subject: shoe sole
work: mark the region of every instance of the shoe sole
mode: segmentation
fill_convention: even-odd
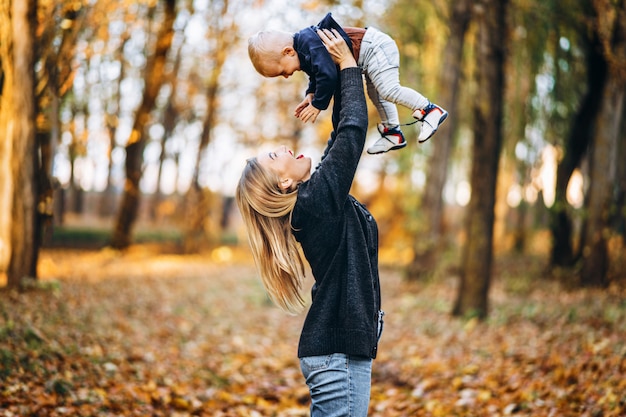
[[[406,147],[407,143],[406,141],[402,143],[401,144],[395,145],[386,150],[375,152],[371,152],[368,150],[367,149],[367,153],[371,155],[375,155],[390,152],[388,151],[400,149]]]
[[[447,111],[446,113],[442,114],[442,116],[439,120],[437,126],[437,128],[432,131],[430,135],[426,138],[421,140],[419,139],[418,138],[418,143],[423,143],[429,140],[437,131],[439,126],[447,119],[448,115]]]

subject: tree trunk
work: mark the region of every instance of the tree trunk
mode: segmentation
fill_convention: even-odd
[[[75,68],[73,64],[77,46],[77,40],[87,14],[87,8],[76,3],[72,4],[66,2],[61,6],[54,8],[55,17],[46,20],[38,27],[37,36],[38,65],[37,76],[37,144],[40,150],[40,163],[38,169],[39,188],[37,226],[38,233],[37,237],[40,241],[44,239],[44,230],[47,238],[51,233],[52,215],[58,215],[57,224],[62,222],[63,213],[58,210],[64,205],[54,201],[55,194],[58,199],[64,193],[60,192],[56,193],[54,188],[58,189],[58,183],[52,177],[52,167],[60,132],[60,105],[63,99],[73,86]],[[58,27],[58,17],[63,19],[63,27]]]
[[[52,168],[52,161],[54,149],[53,142],[53,132],[50,123],[45,123],[43,126],[37,123],[36,143],[39,148],[40,158],[36,166],[37,174],[37,186],[38,192],[36,209],[35,228],[35,244],[38,249],[43,246],[46,233],[51,231],[52,221],[54,210],[53,199],[54,193],[53,182],[51,178]],[[36,251],[32,260],[33,268],[35,271],[38,260],[38,251]]]
[[[589,194],[586,200],[586,209],[587,215],[583,237],[584,245],[582,252],[583,266],[581,272],[581,285],[586,286],[604,286],[608,285],[607,274],[609,264],[607,242],[609,234],[610,211],[612,200],[613,183],[615,179],[615,170],[607,170],[607,164],[615,154],[619,119],[624,99],[624,93],[613,79],[607,83],[605,94],[598,119],[597,128],[591,153]]]
[[[617,194],[615,198],[615,207],[613,219],[613,229],[622,236],[622,240],[626,240],[626,164],[622,163],[618,163],[617,168],[618,187]],[[626,140],[619,140],[618,144],[617,161],[626,161]],[[624,105],[622,110],[621,125],[618,137],[622,138],[626,138],[626,105]]]
[[[587,81],[588,89],[574,118],[570,132],[565,143],[563,158],[558,165],[556,179],[555,200],[550,210],[550,226],[552,237],[552,244],[550,260],[551,267],[570,266],[575,260],[572,244],[572,221],[568,212],[569,203],[566,198],[566,192],[571,176],[575,169],[580,166],[581,161],[587,150],[596,125],[594,122],[599,111],[602,94],[606,80],[607,64],[601,53],[600,46],[597,38],[589,41],[587,52]]]
[[[471,198],[465,226],[467,238],[463,254],[460,283],[453,314],[460,316],[474,315],[480,318],[486,318],[488,310],[488,294],[491,276],[493,232],[497,173],[502,140],[502,118],[504,75],[503,77],[506,4],[506,0],[482,0],[475,10],[478,27],[476,60],[481,64],[477,66],[477,90],[482,93],[476,97],[475,107],[474,134],[471,180]]]
[[[183,245],[186,252],[196,252],[208,231],[210,236],[216,236],[220,233],[214,228],[219,226],[220,222],[213,219],[206,219],[212,208],[213,196],[203,190],[199,181],[200,166],[211,138],[213,128],[217,117],[219,82],[228,51],[235,42],[236,24],[234,19],[222,19],[228,12],[228,2],[224,2],[219,13],[222,18],[216,26],[214,35],[218,46],[213,53],[212,67],[208,78],[207,97],[207,113],[204,120],[200,143],[195,165],[192,185],[185,196],[184,205],[186,215],[184,239]]]
[[[11,92],[14,94],[9,98],[13,103],[13,130],[8,132],[7,138],[13,142],[11,161],[13,184],[11,236],[10,245],[11,254],[7,274],[8,287],[18,287],[25,277],[36,278],[36,266],[33,261],[37,250],[35,235],[36,204],[37,192],[36,164],[37,158],[35,128],[35,78],[34,74],[35,52],[36,0],[25,0],[11,2],[12,16],[10,23],[12,27],[12,52],[13,68]]]
[[[0,273],[6,272],[11,252],[10,242],[12,217],[11,213],[13,189],[12,155],[13,143],[12,139],[13,131],[14,104],[12,100],[15,86],[13,57],[11,48],[12,42],[12,12],[8,6],[3,3],[0,9],[0,129],[0,154]]]
[[[171,85],[170,98],[164,111],[162,123],[164,131],[161,141],[159,160],[156,182],[156,189],[150,203],[150,217],[151,221],[159,221],[157,213],[160,205],[163,199],[163,195],[161,191],[161,183],[163,172],[163,165],[166,159],[166,145],[172,134],[176,126],[177,121],[179,117],[179,112],[175,98],[179,87],[177,75],[180,69],[182,58],[183,45],[181,44],[178,48],[172,72],[169,76]],[[186,26],[178,30],[182,32]]]
[[[120,249],[128,247],[131,242],[132,229],[138,212],[140,201],[140,192],[139,183],[142,175],[143,153],[147,140],[144,129],[150,118],[150,113],[154,106],[156,98],[165,78],[164,69],[168,52],[171,46],[174,32],[173,25],[175,18],[175,0],[165,0],[165,16],[156,41],[156,48],[155,52],[146,64],[145,73],[145,88],[142,102],[136,114],[132,131],[126,146],[126,161],[125,166],[126,176],[125,185],[120,208],[111,243],[112,247]]]
[[[70,212],[74,213],[78,213],[82,212],[82,206],[83,196],[81,195],[82,187],[77,183],[76,174],[76,162],[79,152],[79,142],[76,137],[76,131],[74,123],[71,124],[72,141],[69,147],[70,176],[69,179],[68,190],[69,202],[72,204],[68,204]],[[73,112],[76,116],[76,111],[74,108]]]
[[[109,139],[109,146],[107,156],[107,173],[106,188],[101,194],[100,198],[99,213],[100,217],[110,217],[114,211],[115,190],[112,178],[112,170],[113,166],[112,157],[113,152],[116,146],[116,140],[117,128],[119,124],[119,115],[118,113],[121,108],[121,85],[126,73],[126,62],[123,55],[124,48],[130,38],[128,29],[121,36],[121,40],[120,45],[115,52],[114,59],[120,63],[120,72],[114,86],[110,86],[113,92],[109,98],[110,102],[108,104],[105,116],[105,123]]]
[[[69,129],[72,139],[69,148],[70,175],[67,194],[69,198],[68,203],[68,208],[70,212],[77,214],[82,213],[84,204],[83,205],[84,199],[83,190],[76,175],[76,162],[80,156],[84,156],[85,152],[84,140],[80,139],[78,136],[78,130],[75,121],[71,121]],[[80,111],[78,105],[72,105],[72,119],[75,120]],[[83,134],[86,134],[86,124],[83,128]]]
[[[432,270],[437,261],[438,250],[442,248],[440,241],[442,233],[443,203],[442,194],[446,179],[452,145],[453,136],[456,129],[457,119],[454,115],[458,112],[457,100],[459,83],[461,75],[464,39],[471,17],[471,2],[467,0],[453,2],[452,14],[450,18],[450,36],[444,49],[441,78],[441,94],[436,101],[447,110],[452,117],[448,118],[446,126],[438,131],[436,136],[432,139],[433,153],[428,162],[428,174],[422,206],[424,214],[424,221],[414,242],[414,256],[407,268],[407,279],[417,279],[421,275]]]
[[[626,1],[622,0],[618,6],[613,33],[610,39],[604,39],[603,48],[609,67],[608,76],[594,132],[593,145],[590,162],[590,185],[586,203],[587,217],[583,237],[581,284],[585,286],[608,286],[607,274],[609,267],[608,249],[607,244],[610,233],[610,213],[613,200],[613,187],[616,180],[616,165],[625,162],[616,160],[622,112],[625,98],[626,74],[624,70],[626,62]],[[600,10],[598,15],[604,23],[608,18],[602,14],[614,11]]]

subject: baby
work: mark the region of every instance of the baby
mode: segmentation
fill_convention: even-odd
[[[413,118],[422,124],[418,140],[421,144],[434,135],[440,124],[444,122],[448,115],[447,111],[435,104],[413,89],[401,85],[399,81],[399,52],[395,41],[389,36],[373,27],[363,28],[341,27],[329,13],[315,26],[311,26],[295,33],[272,30],[260,31],[248,40],[248,50],[250,58],[257,72],[266,77],[276,77],[281,76],[288,78],[296,71],[304,71],[310,78],[305,98],[296,108],[294,114],[305,123],[309,121],[314,123],[321,110],[326,110],[331,100],[338,89],[338,74],[337,67],[317,34],[317,29],[336,29],[351,47],[354,56],[365,77],[368,96],[375,106],[381,119],[378,129],[382,137],[366,150],[370,154],[378,154],[405,147],[407,143],[400,128],[400,122],[396,103],[411,110]]]

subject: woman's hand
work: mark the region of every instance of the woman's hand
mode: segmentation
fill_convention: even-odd
[[[355,60],[347,44],[341,35],[334,29],[330,30],[326,29],[317,30],[318,37],[320,37],[326,48],[329,52],[334,62],[340,66],[340,70],[350,67],[356,67],[357,65]]]

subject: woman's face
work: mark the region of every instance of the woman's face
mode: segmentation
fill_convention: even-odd
[[[311,158],[300,155],[296,157],[292,151],[285,146],[281,146],[271,151],[259,154],[257,157],[259,164],[264,168],[270,170],[278,175],[280,179],[280,185],[281,189],[288,189],[293,185],[310,179],[311,163]]]

